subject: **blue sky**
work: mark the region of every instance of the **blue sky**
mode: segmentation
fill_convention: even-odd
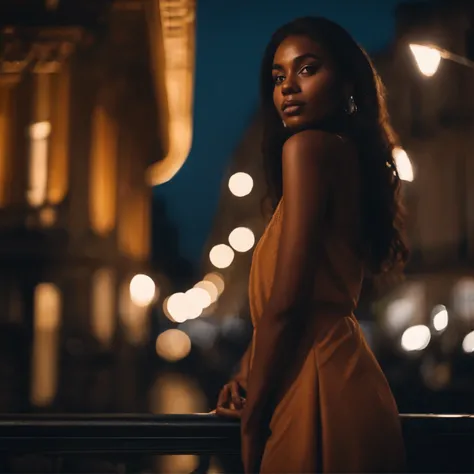
[[[197,4],[197,44],[194,113],[194,138],[191,152],[185,165],[171,181],[154,188],[154,195],[165,200],[168,213],[179,232],[179,250],[183,257],[195,263],[199,262],[203,247],[210,231],[217,206],[223,177],[233,153],[257,109],[258,97],[258,81],[260,61],[266,44],[274,30],[284,23],[300,16],[309,15],[325,16],[339,23],[350,31],[354,38],[370,52],[381,49],[389,44],[394,34],[394,9],[400,1],[392,0],[276,0],[199,0]]]

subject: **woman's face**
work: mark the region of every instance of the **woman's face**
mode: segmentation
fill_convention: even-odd
[[[306,36],[288,36],[279,46],[275,54],[272,69],[272,75],[274,83],[273,100],[276,108],[286,126],[290,128],[295,128],[307,125],[324,118],[330,114],[336,112],[343,102],[343,93],[340,81],[337,80],[336,73],[332,58],[318,43]]]

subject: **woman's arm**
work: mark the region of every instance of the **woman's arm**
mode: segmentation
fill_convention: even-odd
[[[253,337],[249,344],[239,363],[239,368],[235,375],[231,378],[234,380],[246,391],[247,391],[249,371],[250,369],[250,361],[251,353],[252,349]]]
[[[241,359],[239,363],[239,369],[233,376],[228,383],[226,383],[220,391],[215,412],[217,414],[225,417],[240,418],[245,401],[244,397],[246,393],[252,347],[252,341],[251,341]]]
[[[272,400],[286,372],[305,325],[306,312],[305,308],[313,290],[314,254],[317,247],[321,220],[325,214],[333,165],[334,154],[340,152],[341,142],[335,135],[316,130],[306,130],[289,137],[283,148],[282,164],[283,168],[283,211],[275,274],[270,298],[257,325],[254,359],[248,381],[247,401],[242,416],[242,439],[243,459],[246,473],[258,472],[272,410]]]

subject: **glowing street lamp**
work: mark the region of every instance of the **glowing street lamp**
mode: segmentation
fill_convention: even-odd
[[[411,43],[409,47],[414,57],[420,72],[427,77],[431,77],[437,72],[441,59],[447,59],[474,69],[474,62],[463,56],[461,56],[431,44],[421,44]]]
[[[438,69],[441,59],[441,55],[440,51],[434,48],[427,46],[415,44],[410,44],[410,49],[415,58],[418,67],[423,75],[430,77],[434,75]]]

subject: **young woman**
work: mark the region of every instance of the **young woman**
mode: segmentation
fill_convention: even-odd
[[[238,377],[223,388],[218,403],[217,414],[241,417],[243,463],[247,473],[392,472],[404,470],[404,451],[397,407],[384,374],[367,344],[354,314],[361,288],[364,272],[378,273],[403,264],[408,253],[401,234],[401,207],[398,196],[400,181],[392,156],[394,140],[388,121],[381,82],[367,56],[346,31],[329,20],[309,17],[295,20],[276,31],[266,50],[261,71],[261,95],[264,113],[263,152],[270,194],[275,206],[273,216],[255,250],[251,270],[249,293],[254,336]]]

